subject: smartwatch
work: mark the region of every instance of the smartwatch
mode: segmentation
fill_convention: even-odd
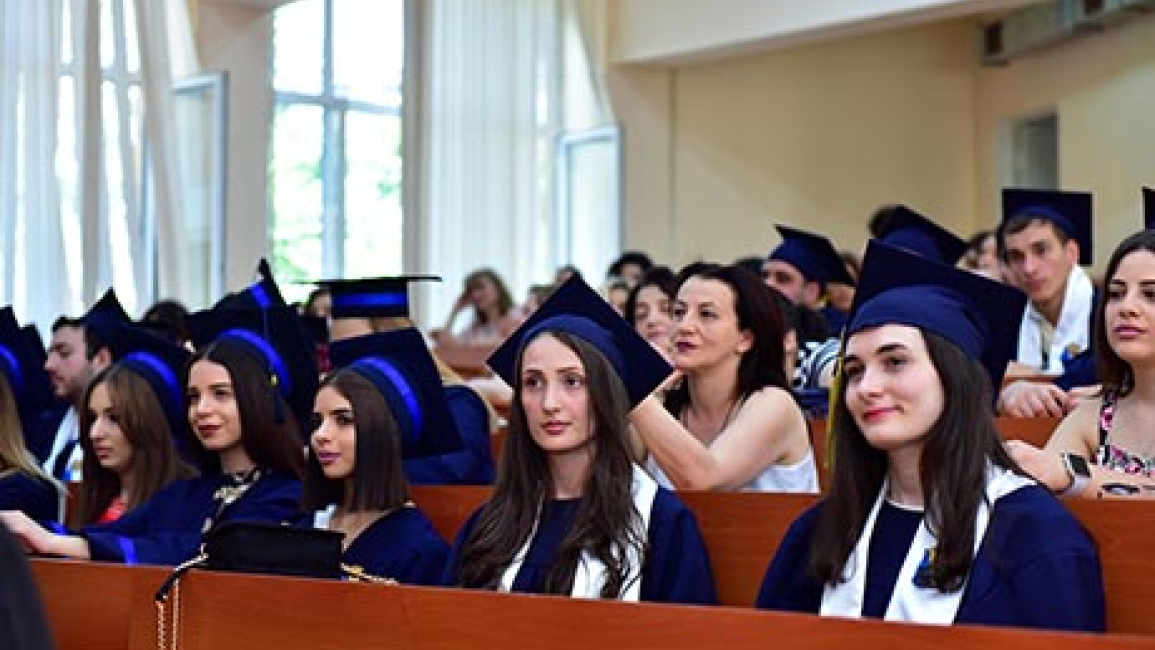
[[[1061,456],[1064,467],[1072,482],[1068,487],[1057,494],[1062,498],[1080,495],[1086,488],[1090,480],[1091,474],[1089,465],[1086,459],[1077,453],[1063,452]]]

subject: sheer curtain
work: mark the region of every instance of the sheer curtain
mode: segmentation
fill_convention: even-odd
[[[529,284],[550,280],[555,262],[550,249],[552,230],[550,203],[552,140],[557,135],[557,58],[559,14],[557,3],[551,0],[435,0],[423,3],[426,43],[423,55],[424,89],[420,103],[421,146],[406,146],[406,156],[418,156],[422,208],[415,222],[419,249],[409,265],[411,271],[431,271],[444,276],[444,285],[421,288],[430,299],[420,315],[425,325],[440,325],[461,290],[461,281],[472,269],[490,265],[506,280],[519,303]]]
[[[461,279],[476,267],[493,266],[507,281],[518,303],[530,284],[551,283],[556,267],[584,258],[600,260],[585,270],[596,284],[605,267],[599,261],[614,259],[620,228],[616,211],[592,226],[573,222],[583,216],[559,202],[559,155],[566,135],[613,125],[603,81],[606,40],[605,5],[601,0],[434,0],[420,3],[423,44],[417,76],[424,85],[418,106],[419,144],[407,143],[406,164],[417,170],[406,178],[420,178],[420,210],[407,203],[409,222],[416,224],[417,251],[410,249],[406,266],[413,271],[432,271],[445,277],[444,285],[423,286],[422,324],[439,326],[461,290]],[[567,191],[596,204],[606,180],[587,176],[577,179],[562,177]]]
[[[141,73],[145,110],[145,129],[150,146],[148,150],[151,165],[152,199],[151,213],[157,222],[150,227],[140,222],[141,214],[136,215],[135,232],[154,233],[157,238],[155,251],[158,268],[147,265],[151,272],[136,274],[139,294],[152,299],[171,297],[187,300],[191,297],[204,295],[203,287],[191,286],[208,278],[192,278],[186,271],[190,265],[184,264],[181,256],[201,251],[183,245],[180,240],[187,202],[183,192],[181,157],[182,137],[211,137],[207,129],[192,129],[184,134],[178,129],[173,90],[175,80],[192,76],[200,71],[192,38],[186,0],[134,0],[137,20],[136,26],[141,53]],[[138,240],[133,257],[140,259],[153,248]],[[185,149],[199,149],[204,147],[190,143]],[[207,305],[192,304],[193,309]],[[157,278],[165,278],[162,285]]]
[[[53,165],[57,144],[58,87],[61,34],[61,0],[28,1],[3,0],[0,15],[0,184],[0,238],[3,242],[0,301],[11,303],[21,320],[49,323],[61,306],[69,304],[72,296],[63,267],[65,254],[60,223],[59,190]]]
[[[158,212],[165,219],[180,219],[179,171],[173,161],[177,134],[172,126],[171,89],[174,75],[195,71],[185,0],[0,0],[3,55],[0,60],[0,261],[0,303],[11,303],[22,320],[37,322],[43,333],[59,314],[77,315],[115,280],[130,309],[139,312],[155,295],[153,259],[146,259],[143,188],[143,132],[147,130]],[[179,252],[179,247],[162,241],[162,251]]]

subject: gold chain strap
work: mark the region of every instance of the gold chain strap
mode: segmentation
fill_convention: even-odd
[[[165,600],[156,600],[157,616],[157,628],[158,650],[176,650],[178,647],[180,623],[180,588],[179,582],[173,584],[171,592],[172,598],[171,643],[166,643],[167,631],[170,627],[166,613]]]
[[[352,565],[341,563],[340,567],[342,571],[351,582],[362,582],[386,585],[396,585],[400,584],[397,580],[390,578],[379,576],[366,572],[362,566],[358,565]]]

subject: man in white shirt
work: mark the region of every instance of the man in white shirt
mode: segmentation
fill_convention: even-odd
[[[999,248],[1010,282],[1028,294],[1029,301],[1020,326],[1017,359],[1020,371],[1056,376],[1054,381],[1013,380],[1000,391],[999,412],[1017,417],[1062,416],[1074,405],[1071,388],[1095,383],[1093,363],[1089,363],[1095,291],[1091,280],[1080,267],[1091,262],[1091,225],[1092,203],[1090,193],[1007,189],[1003,191],[1004,220],[999,230]]]
[[[106,343],[108,336],[104,333],[113,323],[126,323],[130,321],[111,288],[84,317],[79,319],[61,317],[54,323],[45,369],[51,380],[56,396],[67,405],[66,409],[43,423],[42,440],[32,446],[42,460],[42,468],[60,480],[74,480],[73,469],[79,467],[81,448],[77,443],[79,436],[78,409],[83,408],[82,402],[86,387],[93,377],[113,362],[112,354]]]

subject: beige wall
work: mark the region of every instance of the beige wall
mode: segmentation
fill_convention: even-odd
[[[851,36],[925,23],[942,21],[1035,3],[1042,0],[837,0],[726,0],[722,3],[714,0],[612,0],[617,26],[614,53],[615,60],[622,63],[659,62],[673,64],[726,56],[734,56],[753,51],[799,45],[806,42]]]
[[[873,209],[885,202],[905,201],[965,235],[971,231],[975,181],[975,66],[970,25],[956,22],[913,28],[663,72],[643,69],[619,69],[610,76],[615,110],[626,126],[627,245],[651,250],[662,260],[678,264],[698,258],[729,260],[745,254],[763,254],[778,241],[771,224],[778,220],[829,234],[839,246],[859,250],[866,236],[865,221]]]
[[[1058,117],[1060,177],[1063,188],[1093,191],[1095,199],[1095,270],[1102,270],[1115,244],[1126,235],[1142,227],[1141,185],[1155,185],[1155,51],[1150,45],[1155,38],[1155,19],[1148,17],[1120,28],[1080,39],[1054,51],[1014,61],[1010,67],[982,69],[978,76],[979,105],[978,147],[979,173],[975,199],[993,224],[997,211],[997,190],[1003,180],[998,162],[1000,135],[1008,120],[1054,110]]]
[[[272,96],[268,73],[271,15],[267,10],[234,4],[218,4],[208,0],[197,0],[195,17],[197,48],[202,66],[207,70],[226,71],[229,75],[228,134],[225,283],[229,291],[251,283],[257,259],[268,252],[266,159],[271,125]]]

